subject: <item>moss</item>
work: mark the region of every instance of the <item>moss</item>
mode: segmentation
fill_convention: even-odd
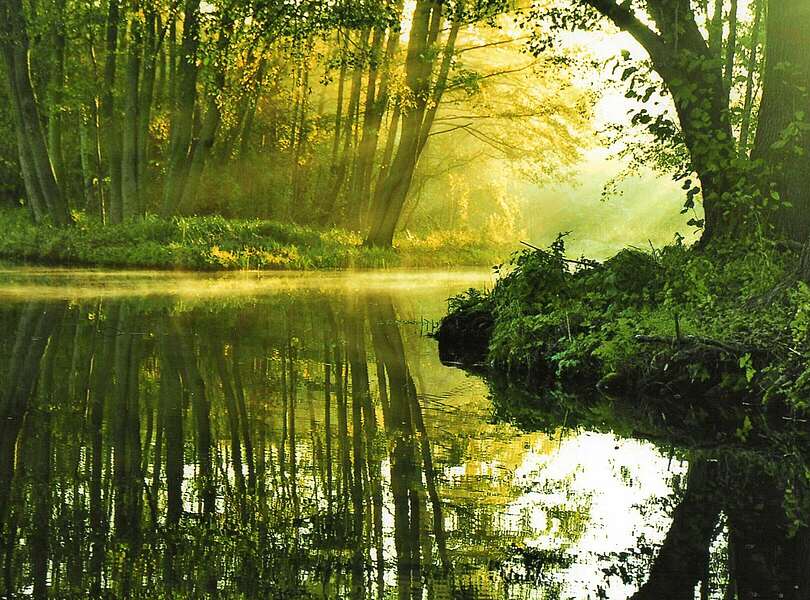
[[[342,230],[321,231],[290,224],[258,220],[231,220],[216,216],[163,219],[153,216],[118,225],[103,225],[96,220],[79,213],[74,226],[66,228],[32,224],[25,210],[0,210],[0,257],[10,260],[54,265],[196,270],[206,271],[227,270],[294,270],[405,267],[488,266],[509,251],[504,247],[487,246],[471,236],[447,235],[443,237],[409,238],[393,249],[364,248],[359,234]]]

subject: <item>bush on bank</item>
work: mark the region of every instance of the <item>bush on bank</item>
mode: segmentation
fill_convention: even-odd
[[[200,270],[293,270],[366,268],[474,266],[490,265],[509,250],[488,245],[463,232],[446,232],[422,238],[407,237],[393,249],[364,248],[359,234],[341,230],[319,231],[294,225],[262,220],[230,220],[218,216],[163,218],[152,216],[119,225],[103,225],[97,220],[78,213],[75,226],[64,228],[32,223],[27,213],[20,209],[0,210],[0,258],[51,265]]]
[[[661,249],[626,249],[602,264],[586,260],[572,261],[565,257],[564,235],[546,250],[525,250],[514,255],[506,273],[489,293],[473,290],[451,299],[450,312],[437,332],[445,359],[485,360],[489,367],[522,379],[534,389],[559,384],[600,389],[608,394],[749,399],[805,409],[810,392],[810,288],[796,276],[797,252],[778,250],[774,244],[763,242],[730,245],[718,250],[698,252],[677,242]]]

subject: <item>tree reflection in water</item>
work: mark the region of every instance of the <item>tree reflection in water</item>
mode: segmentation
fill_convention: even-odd
[[[481,416],[430,394],[438,363],[424,358],[421,348],[435,349],[400,323],[393,299],[381,293],[361,302],[335,296],[294,294],[262,300],[187,303],[169,299],[124,298],[75,303],[47,301],[10,304],[0,311],[4,393],[0,399],[0,505],[2,582],[0,596],[68,597],[475,598],[543,598],[565,595],[565,571],[578,557],[571,555],[588,520],[589,500],[567,489],[569,518],[559,512],[542,532],[526,518],[517,524],[504,518],[504,509],[523,492],[509,477],[478,478],[466,465],[471,451],[507,441],[485,438]],[[638,598],[688,598],[710,570],[710,547],[722,518],[728,525],[728,574],[717,575],[712,595],[722,597],[728,579],[731,598],[771,597],[775,590],[795,590],[785,597],[807,597],[807,534],[802,519],[804,481],[793,469],[766,469],[760,452],[691,451],[689,473],[664,542],[644,568]],[[525,438],[512,431],[516,466],[523,460]],[[550,549],[526,545],[544,536],[554,542]],[[535,507],[553,513],[552,505]]]

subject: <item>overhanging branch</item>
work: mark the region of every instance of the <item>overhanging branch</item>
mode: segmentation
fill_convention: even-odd
[[[657,33],[640,21],[634,12],[628,0],[620,4],[615,0],[583,0],[585,4],[589,5],[611,20],[616,26],[632,35],[645,49],[653,60],[657,61],[664,57],[666,53],[665,42]]]

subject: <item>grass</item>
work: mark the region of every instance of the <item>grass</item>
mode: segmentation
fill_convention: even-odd
[[[342,230],[319,231],[295,225],[263,220],[231,220],[216,216],[163,218],[153,216],[119,225],[105,225],[82,214],[76,215],[76,225],[66,228],[33,223],[23,209],[0,210],[0,257],[11,261],[66,266],[166,269],[205,271],[240,270],[331,270],[360,268],[490,266],[509,251],[509,247],[489,245],[464,232],[441,232],[421,238],[409,237],[397,243],[393,249],[365,248],[359,234]]]

